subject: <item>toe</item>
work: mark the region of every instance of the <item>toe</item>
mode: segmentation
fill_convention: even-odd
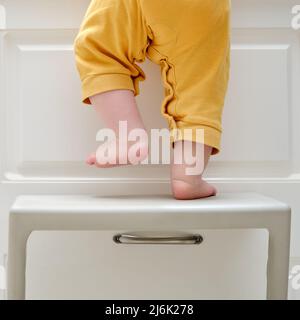
[[[86,163],[90,165],[94,165],[96,162],[96,157],[95,153],[91,153],[88,157],[87,156]]]

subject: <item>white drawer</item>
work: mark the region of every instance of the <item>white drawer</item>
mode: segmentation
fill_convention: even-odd
[[[200,234],[203,238],[203,242],[198,244],[118,244],[113,241],[113,236],[120,233],[130,233],[131,230],[76,231],[34,231],[29,238],[27,245],[26,293],[26,299],[266,299],[266,273],[268,242],[268,232],[263,229],[193,230],[180,230],[189,234]],[[140,231],[139,235],[148,235]]]

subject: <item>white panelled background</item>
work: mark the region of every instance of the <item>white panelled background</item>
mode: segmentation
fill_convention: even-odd
[[[144,165],[103,170],[89,168],[84,163],[85,155],[96,147],[95,136],[100,124],[95,120],[92,108],[81,104],[80,82],[75,66],[72,43],[90,0],[0,0],[0,171],[1,175],[0,194],[0,263],[7,251],[8,217],[9,208],[16,196],[20,194],[76,193],[81,194],[97,193],[102,194],[169,193],[169,172],[166,166],[152,166]],[[292,210],[291,265],[300,264],[300,57],[300,31],[291,29],[292,9],[300,0],[232,0],[232,66],[229,90],[224,111],[224,132],[222,140],[222,153],[212,158],[206,173],[207,179],[218,187],[219,191],[257,191],[291,204]],[[166,123],[160,114],[160,105],[164,94],[160,80],[159,67],[148,61],[142,65],[148,79],[141,84],[141,94],[137,100],[147,127],[164,127]],[[290,298],[300,297],[300,291],[290,289]]]

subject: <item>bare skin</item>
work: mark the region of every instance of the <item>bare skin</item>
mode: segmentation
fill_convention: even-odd
[[[208,163],[210,155],[211,155],[212,147],[201,144],[201,150],[203,150],[204,154],[201,160],[203,161],[202,166],[201,164],[202,169],[200,173],[196,175],[186,175],[186,169],[192,167],[193,165],[189,165],[183,162],[182,160],[182,164],[178,164],[174,163],[174,157],[171,166],[171,184],[173,195],[176,199],[183,200],[189,200],[207,197],[216,195],[217,191],[215,187],[208,183],[204,180],[202,178],[203,173]],[[195,149],[197,143],[193,142],[185,142],[184,148]],[[174,154],[177,149],[182,150],[183,141],[176,141],[174,147]]]
[[[111,129],[115,132],[117,139],[116,143],[118,143],[119,137],[119,121],[127,121],[128,132],[133,129],[139,128],[140,129],[146,130],[137,107],[133,92],[129,90],[114,90],[98,94],[90,97],[90,100],[95,109],[98,116],[103,123],[105,127]],[[105,168],[117,166],[124,163],[129,164],[130,162],[126,153],[116,155],[116,164],[100,164],[96,158],[96,152],[92,152],[86,159],[87,164],[91,165],[95,165],[100,168]],[[148,155],[148,145],[146,140],[140,141],[138,150],[140,157],[140,161],[144,160]],[[98,149],[109,147],[109,141],[104,144],[98,147]],[[137,142],[128,142],[128,148],[129,148]]]
[[[146,130],[139,112],[133,92],[129,90],[114,90],[95,95],[90,97],[90,100],[95,109],[98,116],[104,124],[105,127],[111,129],[115,132],[118,144],[119,138],[119,121],[127,121],[128,132],[133,129],[140,128],[138,129]],[[216,195],[217,191],[215,187],[206,182],[202,177],[204,171],[208,163],[212,151],[212,147],[193,142],[184,143],[184,148],[189,148],[193,153],[197,147],[201,147],[204,153],[202,158],[201,171],[196,175],[186,175],[186,169],[191,168],[192,164],[183,163],[177,164],[173,155],[170,168],[171,170],[171,187],[174,198],[181,200],[187,200],[203,198]],[[130,159],[128,159],[128,150],[124,150],[116,154],[115,164],[107,163],[99,163],[97,155],[101,154],[101,148],[106,148],[115,147],[112,143],[111,147],[109,141],[99,146],[97,150],[89,155],[86,160],[87,164],[96,166],[100,168],[107,168],[126,164],[137,164],[148,157],[148,143],[145,139],[141,139],[137,142],[128,142],[127,149],[131,148],[134,143],[136,152],[138,159],[135,163]],[[176,141],[174,145],[174,150],[173,154],[179,154],[182,147],[183,141]]]

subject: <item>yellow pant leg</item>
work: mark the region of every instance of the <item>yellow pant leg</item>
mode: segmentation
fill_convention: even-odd
[[[90,104],[89,97],[102,92],[119,89],[128,89],[133,91],[135,95],[139,94],[139,89],[138,82],[145,79],[145,75],[143,71],[135,62],[142,62],[145,58],[145,52],[149,42],[147,34],[148,30],[141,12],[139,0],[92,0],[86,12],[77,35],[74,41],[75,60],[82,84],[82,99],[83,103]]]
[[[167,118],[170,129],[178,129],[178,134],[173,135],[173,141],[184,139],[184,129],[192,129],[192,136],[186,139],[204,143],[213,147],[212,154],[217,154],[220,150],[222,127],[221,121],[223,108],[229,77],[230,53],[230,0],[180,0],[176,1],[168,0],[141,0],[141,4],[146,20],[153,34],[153,40],[146,53],[150,59],[161,65],[162,77],[165,88],[165,98],[162,104],[162,113]],[[204,141],[196,135],[196,128],[204,130]]]

